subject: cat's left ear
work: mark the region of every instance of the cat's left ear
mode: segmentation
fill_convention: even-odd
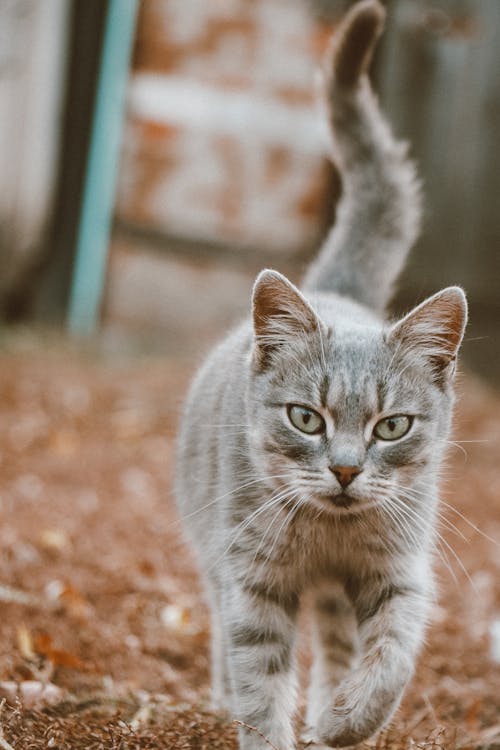
[[[303,295],[286,277],[274,270],[264,270],[258,275],[253,289],[252,300],[252,305],[255,340],[254,360],[258,368],[263,370],[267,366],[273,353],[282,345],[302,334],[315,332],[327,335],[324,325]]]
[[[448,287],[429,298],[415,308],[389,330],[388,342],[394,344],[404,353],[409,353],[415,357],[417,362],[422,363],[430,368],[434,376],[439,380],[444,375],[450,376],[454,373],[456,356],[462,341],[467,320],[467,300],[461,287]]]

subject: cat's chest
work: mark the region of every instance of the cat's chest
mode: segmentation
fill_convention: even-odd
[[[392,556],[388,551],[387,541],[384,537],[383,529],[363,526],[354,520],[350,522],[341,522],[337,520],[320,522],[314,517],[298,517],[284,528],[276,538],[270,539],[263,564],[275,569],[274,573],[291,583],[295,582],[305,586],[327,575],[334,575],[340,578],[348,578],[376,570],[382,572],[390,569],[394,561]]]

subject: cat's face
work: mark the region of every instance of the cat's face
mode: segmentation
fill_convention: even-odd
[[[414,320],[411,336],[409,317],[393,329],[371,324],[319,319],[301,298],[295,298],[276,274],[264,294],[273,290],[273,301],[282,300],[275,309],[269,298],[260,300],[259,312],[253,315],[256,322],[256,365],[248,400],[253,458],[262,476],[273,477],[270,481],[289,508],[296,502],[309,502],[319,509],[338,514],[358,512],[396,496],[417,499],[437,467],[443,452],[449,427],[451,407],[450,374],[451,348],[438,353],[434,339],[426,354],[423,344],[416,350],[417,325]],[[455,333],[452,344],[458,346],[460,336]],[[436,319],[433,336],[440,329]]]
[[[377,501],[382,495],[413,486],[441,454],[448,426],[449,397],[414,369],[404,371],[404,367],[384,341],[382,332],[372,329],[363,336],[354,329],[351,343],[336,340],[334,331],[323,339],[323,351],[314,335],[306,336],[288,348],[284,346],[268,371],[256,377],[252,412],[252,443],[264,476],[279,476],[274,483],[278,488],[288,486],[301,496],[326,509],[337,512],[356,511]]]

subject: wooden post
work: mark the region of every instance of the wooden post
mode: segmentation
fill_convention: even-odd
[[[76,256],[70,299],[68,325],[72,333],[89,334],[96,330],[104,286],[108,247],[112,220],[126,87],[137,12],[137,0],[109,0],[96,96],[89,153],[87,165],[77,241]]]

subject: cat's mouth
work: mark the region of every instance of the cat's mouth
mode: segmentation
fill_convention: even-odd
[[[353,513],[360,512],[370,507],[375,503],[371,500],[367,500],[358,498],[351,495],[343,491],[339,493],[333,493],[323,494],[320,496],[322,505],[328,504],[330,511],[344,513]]]
[[[360,503],[360,501],[347,493],[343,491],[338,493],[325,493],[320,495],[322,501],[327,503],[331,506],[334,506],[340,508],[350,508],[355,505]]]
[[[346,508],[350,507],[358,501],[347,493],[346,492],[342,492],[337,494],[332,494],[328,496],[329,501],[335,505],[339,507]]]

